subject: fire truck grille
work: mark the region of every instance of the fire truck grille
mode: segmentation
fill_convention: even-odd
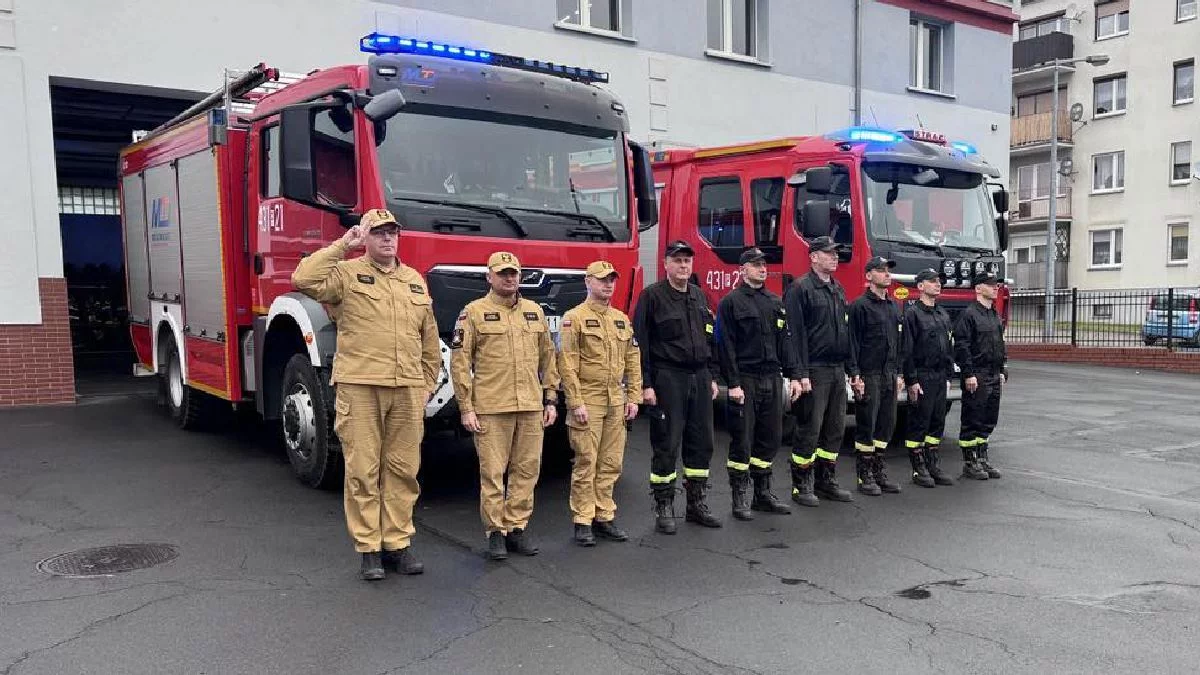
[[[425,276],[433,302],[439,333],[445,336],[452,332],[458,315],[466,304],[485,295],[488,291],[484,267],[439,265],[430,270]],[[548,316],[559,316],[585,300],[584,270],[525,268],[521,274],[520,292],[523,298],[537,302]]]

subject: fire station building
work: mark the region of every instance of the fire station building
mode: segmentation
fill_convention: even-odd
[[[608,86],[626,106],[634,139],[660,147],[701,146],[825,132],[858,124],[898,129],[927,128],[972,143],[987,160],[1006,174],[1009,149],[1013,24],[1012,0],[522,0],[253,0],[80,2],[76,0],[0,0],[0,254],[0,406],[72,403],[91,380],[132,377],[133,355],[125,322],[126,293],[117,184],[117,151],[223,85],[225,75],[263,63],[294,75],[339,64],[363,63],[358,39],[372,32],[419,37],[606,71],[612,76]],[[642,244],[643,264],[653,280],[654,229]]]

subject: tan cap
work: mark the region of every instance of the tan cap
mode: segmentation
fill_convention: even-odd
[[[383,209],[372,209],[364,213],[360,220],[360,225],[365,226],[368,231],[381,226],[390,224],[399,226],[398,222],[390,211]]]
[[[519,261],[515,255],[509,252],[500,251],[492,254],[487,261],[487,266],[490,272],[498,272],[506,269],[521,270]]]
[[[619,276],[611,263],[603,260],[599,260],[588,265],[586,269],[586,275],[600,279],[612,276]]]

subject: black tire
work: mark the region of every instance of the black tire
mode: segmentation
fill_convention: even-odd
[[[212,421],[215,411],[215,402],[210,396],[187,385],[183,380],[180,353],[173,336],[168,334],[163,342],[159,373],[159,399],[164,403],[171,418],[179,428],[186,430],[195,430],[205,428]]]
[[[284,446],[294,472],[301,482],[313,488],[328,489],[340,485],[342,460],[339,443],[333,428],[333,404],[320,375],[304,353],[291,356],[284,370],[280,399],[282,408],[280,425]]]

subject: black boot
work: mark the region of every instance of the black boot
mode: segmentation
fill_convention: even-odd
[[[507,548],[504,534],[498,531],[488,534],[488,558],[494,561],[500,561],[507,559]]]
[[[802,506],[815,507],[819,506],[819,500],[814,493],[814,466],[811,464],[806,467],[792,466],[792,475],[793,488],[791,497],[794,502]]]
[[[962,475],[964,477],[976,480],[988,480],[989,476],[987,472],[979,464],[979,460],[978,455],[974,448],[962,448],[964,464]]]
[[[604,521],[594,520],[592,526],[596,537],[613,541],[627,541],[629,537],[627,533],[616,526],[614,521]]]
[[[592,528],[589,524],[574,524],[574,539],[575,543],[581,546],[588,547],[594,546],[596,542],[594,537]]]
[[[856,459],[857,487],[858,491],[866,495],[873,496],[878,496],[882,494],[880,487],[876,483],[873,473],[873,453],[857,452]]]
[[[424,573],[424,565],[412,553],[410,548],[408,547],[395,551],[385,551],[383,554],[383,562],[387,565],[394,567],[397,572],[407,575],[416,575]]]
[[[362,554],[362,558],[360,572],[362,579],[370,581],[381,580],[385,578],[385,573],[380,552],[368,552]]]
[[[845,502],[853,501],[851,494],[847,491],[841,488],[836,479],[836,460],[818,458],[816,462],[816,478],[814,490],[819,496],[829,500]]]
[[[886,464],[882,453],[882,449],[877,448],[871,459],[872,463],[873,472],[876,483],[884,493],[900,493],[902,488],[896,483],[891,481],[886,471]]]
[[[531,537],[521,528],[514,528],[506,537],[507,548],[523,555],[532,556],[539,554],[539,549],[534,543]]]
[[[655,489],[652,494],[655,502],[654,511],[656,519],[655,524],[656,531],[673,536],[676,532],[676,524],[673,509],[674,488],[669,486],[665,489]]]
[[[955,481],[940,467],[940,448],[935,445],[929,445],[926,450],[928,469],[929,474],[937,485],[948,486],[954,485]]]
[[[684,481],[687,499],[687,506],[685,516],[686,522],[693,522],[706,527],[717,528],[722,526],[721,521],[712,515],[706,501],[706,494],[708,486],[707,480],[698,480],[693,479]]]
[[[729,476],[730,480],[732,507],[732,512],[735,519],[746,521],[755,519],[751,510],[751,482],[748,472],[731,472]]]
[[[925,451],[922,447],[909,448],[909,455],[913,470],[912,480],[916,484],[922,487],[931,488],[935,488],[935,481],[931,476],[926,465]]]
[[[752,475],[754,490],[751,506],[751,510],[781,514],[791,514],[791,509],[779,501],[771,490],[771,483],[772,473],[756,473]]]
[[[983,445],[979,446],[977,450],[980,467],[985,470],[988,475],[989,479],[999,479],[1003,475],[988,462],[988,446],[986,442]]]

